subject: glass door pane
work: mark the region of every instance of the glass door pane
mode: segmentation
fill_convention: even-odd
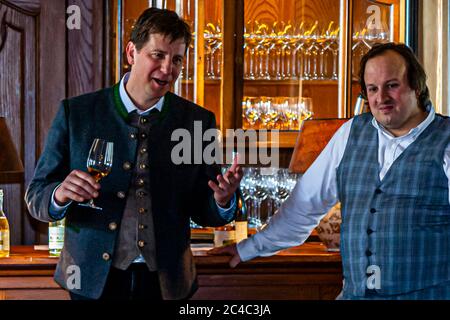
[[[338,79],[339,61],[338,57],[339,39],[339,1],[333,0],[300,1],[295,0],[245,0],[244,35],[244,77],[243,128],[265,129],[298,130],[302,120],[311,116],[315,118],[336,118],[338,114]]]

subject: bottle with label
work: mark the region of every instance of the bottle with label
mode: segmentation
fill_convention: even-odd
[[[49,242],[49,254],[50,256],[59,257],[64,244],[64,235],[65,219],[63,219],[58,221],[52,222],[49,223],[49,227],[48,231],[49,235],[48,244]]]
[[[223,226],[214,228],[214,247],[219,247],[231,244],[236,242],[236,236],[234,224],[233,222]]]
[[[5,214],[3,210],[3,196],[4,194],[2,189],[0,189],[0,258],[7,257],[9,257],[10,251],[10,233],[9,224]]]
[[[235,221],[235,232],[236,242],[238,243],[248,237],[248,219],[247,208],[241,192],[240,193],[240,189],[238,189],[237,209],[237,213]]]

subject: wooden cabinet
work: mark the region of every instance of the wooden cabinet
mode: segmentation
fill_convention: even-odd
[[[197,268],[199,284],[199,289],[191,299],[198,300],[275,300],[334,299],[340,291],[342,284],[342,276],[341,261],[339,253],[326,251],[324,246],[319,243],[307,243],[301,246],[283,251],[273,257],[257,258],[242,264],[232,270],[228,265],[229,256],[208,256],[205,250],[194,250],[194,257]],[[58,286],[52,278],[58,259],[49,257],[46,251],[36,251],[30,246],[17,246],[12,248],[10,258],[0,258],[0,300],[62,300],[69,299],[69,294]]]

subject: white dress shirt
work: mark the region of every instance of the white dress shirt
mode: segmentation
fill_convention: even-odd
[[[264,230],[241,242],[237,246],[238,253],[243,262],[259,256],[270,256],[283,249],[301,244],[308,238],[311,232],[318,224],[332,206],[338,202],[337,177],[337,169],[343,157],[350,131],[353,119],[351,119],[342,125],[312,165],[298,181],[291,194],[272,218]],[[380,125],[374,118],[371,124],[378,130],[378,146],[379,176],[382,181],[393,163],[401,154],[428,126],[435,119],[435,111],[430,105],[428,117],[415,128],[409,131],[405,136],[395,137]],[[450,143],[446,148],[443,161],[443,168],[449,182],[449,204],[450,202]]]

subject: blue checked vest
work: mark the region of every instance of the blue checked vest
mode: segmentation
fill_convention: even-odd
[[[450,281],[450,213],[448,180],[443,169],[444,150],[450,142],[450,119],[437,115],[434,120],[394,162],[381,182],[379,178],[378,147],[378,132],[371,124],[373,117],[369,112],[354,118],[345,153],[337,171],[338,194],[342,205],[341,247],[344,281],[343,296],[364,296],[367,286],[367,268],[372,265],[380,267],[380,288],[375,291],[381,295],[396,295],[435,286]]]

